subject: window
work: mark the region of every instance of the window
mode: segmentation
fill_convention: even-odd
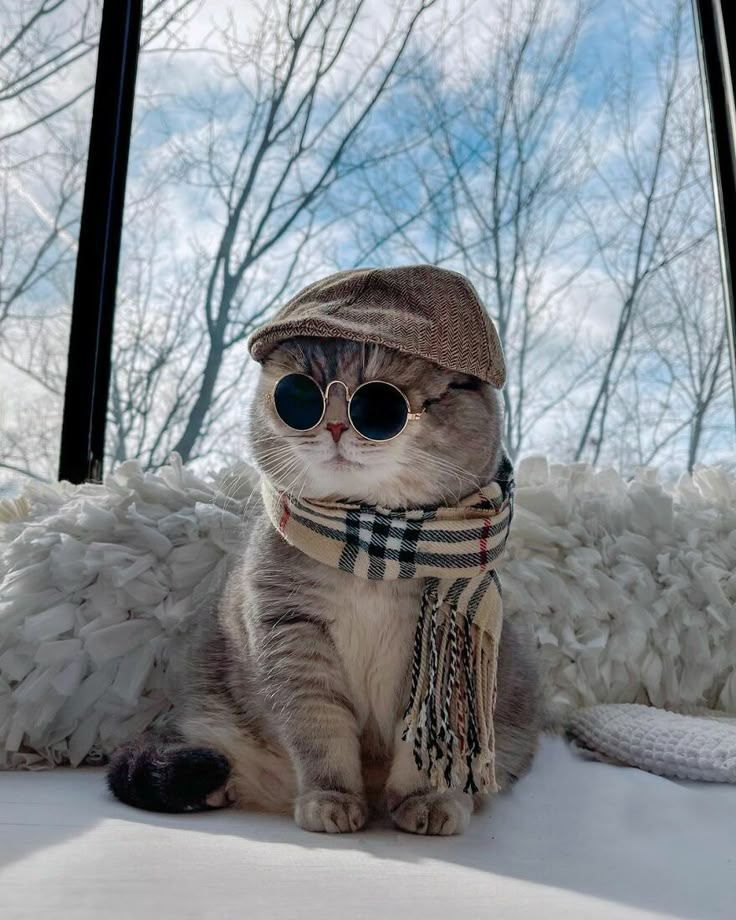
[[[507,445],[515,458],[531,453],[614,466],[627,476],[640,465],[656,465],[672,476],[699,463],[732,463],[735,453],[733,384],[696,34],[690,0],[601,4],[563,0],[497,0],[479,5],[413,0],[392,4],[346,2],[196,3],[148,0],[139,67],[119,277],[106,442],[106,466],[134,456],[148,467],[160,466],[174,449],[195,466],[209,470],[241,459],[247,451],[245,417],[252,372],[245,343],[250,332],[292,292],[321,274],[357,265],[432,262],[464,272],[474,282],[499,328],[510,367],[505,395]],[[9,325],[0,326],[4,381],[32,380],[53,370],[58,389],[52,401],[43,390],[23,411],[5,408],[0,424],[31,456],[0,451],[3,464],[34,475],[52,476],[54,463],[36,464],[36,439],[57,448],[63,334],[37,331],[66,320],[73,247],[63,235],[52,270],[31,261],[42,246],[44,220],[26,199],[33,183],[13,192],[39,237],[24,253],[34,280]],[[64,175],[50,140],[41,160],[25,162],[20,145],[4,176],[23,165],[49,193],[45,211],[63,199]],[[87,140],[74,107],[62,113],[77,151]],[[83,21],[87,7],[68,1],[60,6]]]

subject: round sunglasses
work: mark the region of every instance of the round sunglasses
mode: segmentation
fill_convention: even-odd
[[[344,388],[347,400],[347,412],[350,425],[356,433],[367,440],[384,442],[394,439],[403,432],[409,422],[420,419],[424,412],[412,413],[409,400],[399,388],[385,381],[369,381],[357,386],[352,395],[343,381],[331,381],[324,392],[314,379],[305,374],[291,373],[279,379],[271,395],[271,400],[280,419],[291,429],[304,432],[312,430],[320,425],[325,416],[330,388],[337,384]]]

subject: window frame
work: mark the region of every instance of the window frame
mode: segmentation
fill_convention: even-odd
[[[75,275],[60,451],[59,478],[75,483],[102,480],[107,408],[110,380],[116,293],[137,70],[144,0],[106,0],[103,4],[93,106]]]
[[[736,424],[736,294],[734,288],[734,272],[736,268],[736,100],[733,92],[736,81],[736,30],[733,16],[728,20],[724,17],[723,0],[693,0],[693,4],[711,169],[726,313],[727,334],[729,346],[734,407],[734,419]]]

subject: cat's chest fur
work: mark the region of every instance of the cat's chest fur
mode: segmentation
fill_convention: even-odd
[[[336,572],[331,579],[330,591],[326,592],[330,609],[326,612],[332,639],[343,664],[347,683],[366,751],[378,755],[391,750],[397,721],[403,711],[412,655],[415,631],[420,607],[422,580],[369,581]]]

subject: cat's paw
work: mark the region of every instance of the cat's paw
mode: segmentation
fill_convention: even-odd
[[[227,783],[205,797],[205,804],[212,809],[229,807],[235,803],[237,797],[232,779],[229,779]]]
[[[364,827],[368,816],[367,802],[358,795],[331,791],[320,791],[314,790],[297,797],[295,805],[294,816],[296,824],[302,829],[314,832],[337,833],[355,832]]]
[[[468,795],[450,792],[415,793],[393,801],[389,796],[389,809],[392,820],[400,829],[410,833],[426,835],[455,835],[463,833],[467,827],[473,809],[472,798]]]

